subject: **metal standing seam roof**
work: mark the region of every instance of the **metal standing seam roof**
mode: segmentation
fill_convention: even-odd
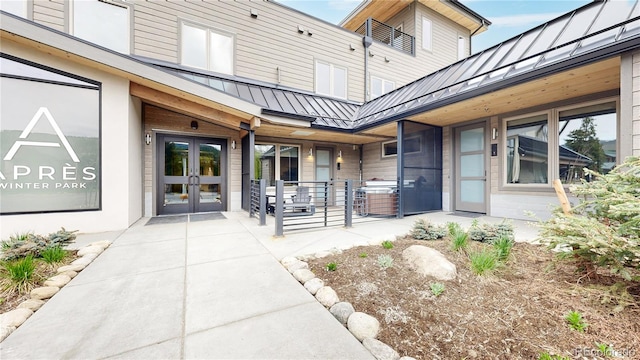
[[[228,76],[183,67],[150,59],[146,61],[169,72],[192,80],[260,106],[263,113],[312,121],[312,127],[355,132],[367,128],[396,120],[458,101],[573,67],[600,60],[640,46],[640,0],[634,1],[619,1],[593,2],[435,72],[377,98],[363,104],[329,97],[234,76]]]

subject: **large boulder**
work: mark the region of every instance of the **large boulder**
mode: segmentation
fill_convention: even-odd
[[[438,280],[452,280],[456,278],[457,274],[457,270],[455,265],[446,259],[444,255],[435,249],[420,245],[412,245],[403,251],[402,255],[404,259],[410,266],[413,269],[420,274],[432,277]]]
[[[347,327],[352,334],[360,341],[362,341],[367,338],[376,338],[379,332],[380,328],[380,323],[376,318],[364,313],[360,312],[355,312],[349,316],[347,323]]]

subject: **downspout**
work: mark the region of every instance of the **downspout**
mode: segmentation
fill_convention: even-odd
[[[472,38],[479,30],[485,26],[485,24],[484,19],[481,19],[481,25],[475,30],[470,34],[469,41],[470,49],[469,47],[469,52],[468,56],[470,56],[472,53]]]
[[[365,35],[363,36],[364,56],[364,102],[368,101],[368,90],[369,86],[368,75],[368,48],[373,44],[372,35],[371,23],[372,24],[371,18],[367,18],[365,25]]]

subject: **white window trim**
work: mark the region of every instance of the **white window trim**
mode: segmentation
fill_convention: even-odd
[[[179,38],[179,46],[178,48],[180,64],[184,65],[183,61],[182,38],[182,33],[184,25],[201,29],[206,31],[207,57],[206,61],[207,67],[205,68],[188,65],[193,67],[210,71],[214,71],[210,67],[211,56],[210,41],[210,33],[214,33],[220,35],[231,37],[233,43],[232,47],[231,62],[231,74],[227,75],[235,75],[236,71],[236,34],[231,32],[199,23],[188,20],[180,19]]]
[[[503,153],[500,157],[501,162],[500,171],[500,190],[509,191],[553,191],[552,184],[553,180],[559,178],[559,140],[558,136],[559,126],[559,116],[560,112],[609,102],[616,102],[616,143],[617,152],[620,153],[620,102],[619,97],[608,97],[585,102],[581,102],[559,107],[553,108],[543,111],[533,112],[511,117],[501,118],[500,133],[505,135],[499,137],[499,151]],[[507,135],[507,122],[510,121],[534,116],[543,114],[547,114],[548,128],[549,138],[547,151],[548,165],[548,180],[546,184],[517,184],[507,183],[507,154],[506,149]],[[567,187],[568,183],[563,186]]]
[[[384,87],[385,83],[391,83],[393,87],[391,91],[395,90],[395,82],[373,75],[371,75],[369,94],[370,94],[370,100],[372,100],[376,98],[384,95],[388,93],[389,92],[384,92]],[[382,89],[383,93],[375,97],[374,98],[373,89],[373,80],[375,79],[380,80],[382,84]]]
[[[428,18],[424,16],[422,16],[421,27],[421,46],[423,50],[432,51],[433,51],[433,22]],[[425,47],[424,30],[424,26],[426,20],[430,24],[429,43],[429,47]]]
[[[348,68],[344,66],[336,65],[328,61],[320,60],[316,59],[314,69],[314,87],[317,94],[323,95],[330,96],[342,99],[348,99]],[[320,63],[329,66],[329,72],[330,70],[329,79],[330,94],[323,93],[318,91],[318,63]],[[335,95],[334,80],[334,76],[333,76],[335,67],[344,70],[345,74],[345,82],[344,91],[345,97]]]

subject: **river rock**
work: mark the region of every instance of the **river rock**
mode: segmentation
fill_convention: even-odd
[[[325,287],[320,288],[315,295],[317,300],[326,307],[330,307],[339,301],[337,294],[332,288],[328,286],[323,286]]]
[[[55,276],[51,277],[44,282],[44,286],[57,287],[59,288],[62,287],[71,281],[71,277],[68,276],[63,274],[60,274]]]
[[[324,287],[324,281],[318,278],[314,278],[304,283],[304,287],[313,295],[315,295],[320,288]]]
[[[378,360],[399,360],[400,356],[395,350],[386,344],[376,339],[370,338],[365,338],[362,342],[364,347]]]
[[[380,329],[380,324],[378,320],[374,317],[364,313],[360,312],[355,312],[348,317],[347,326],[350,332],[360,341],[362,341],[366,338],[376,338]]]
[[[311,271],[307,269],[300,269],[293,272],[293,277],[301,283],[304,284],[308,281],[314,278],[315,278],[315,274]]]
[[[57,287],[47,286],[45,287],[39,287],[34,289],[30,292],[30,296],[32,299],[41,300],[47,299],[51,297],[56,294],[59,290],[59,288]]]
[[[333,316],[344,325],[346,325],[348,320],[349,316],[355,312],[355,310],[351,303],[345,302],[339,302],[330,307],[330,311]]]

